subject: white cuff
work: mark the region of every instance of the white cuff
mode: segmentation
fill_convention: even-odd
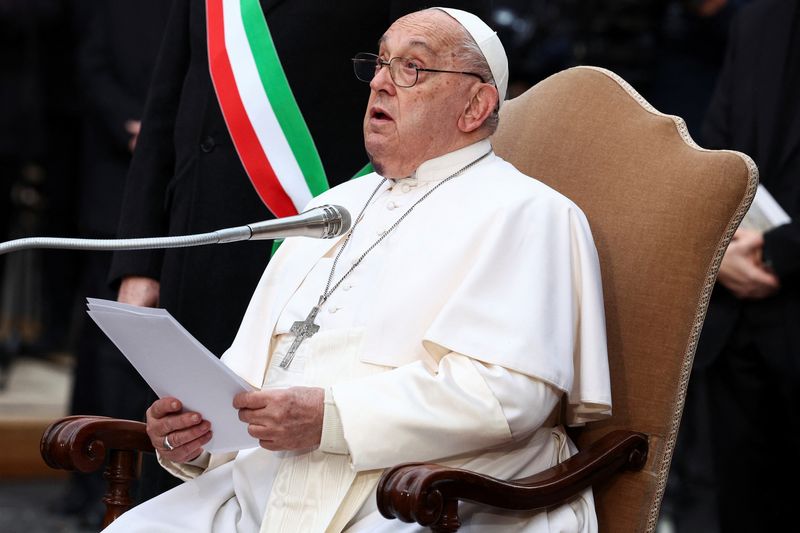
[[[204,451],[193,459],[185,462],[182,464],[193,466],[200,468],[204,470],[208,468],[211,455],[208,451]]]
[[[204,453],[194,460],[190,462],[182,463],[177,463],[166,459],[156,450],[157,459],[160,465],[171,474],[176,477],[185,481],[187,481],[195,478],[204,472],[205,467],[193,463],[202,459],[207,464],[209,460],[210,454]]]
[[[349,450],[344,435],[343,425],[338,410],[332,396],[331,388],[325,388],[323,422],[321,439],[319,448],[322,452],[341,455],[349,455]]]

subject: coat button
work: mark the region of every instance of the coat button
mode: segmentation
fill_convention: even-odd
[[[214,150],[216,144],[212,136],[207,136],[200,144],[201,150],[206,153],[209,153]]]

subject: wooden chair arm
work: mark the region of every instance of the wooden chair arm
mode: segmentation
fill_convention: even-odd
[[[103,524],[104,528],[132,506],[133,502],[130,496],[130,484],[138,475],[139,453],[155,451],[145,430],[145,423],[94,416],[71,416],[55,421],[45,430],[40,443],[40,452],[45,462],[52,468],[72,471],[89,472],[98,470],[105,462],[107,451],[109,456],[104,476],[110,485],[104,499],[107,509]]]
[[[618,470],[639,470],[645,465],[648,451],[648,440],[645,434],[630,431],[618,430],[608,434],[564,462],[532,476],[510,481],[504,481],[473,472],[434,464],[412,463],[395,466],[384,473],[377,488],[378,507],[382,515],[389,519],[396,518],[404,522],[415,522],[436,532],[455,532],[460,525],[457,513],[458,500],[463,500],[511,510],[538,510],[562,504],[586,488],[609,477]]]

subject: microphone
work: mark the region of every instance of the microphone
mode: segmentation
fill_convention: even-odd
[[[309,210],[297,215],[199,234],[180,236],[122,239],[89,239],[42,237],[23,238],[0,243],[0,255],[19,250],[39,248],[71,249],[108,251],[113,250],[132,250],[189,247],[210,244],[218,244],[250,240],[265,240],[297,236],[328,239],[344,235],[351,227],[351,216],[344,207],[333,205],[324,205]]]

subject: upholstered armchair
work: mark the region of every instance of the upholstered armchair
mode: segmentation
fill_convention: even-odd
[[[584,210],[592,228],[601,261],[607,325],[614,411],[612,418],[570,430],[580,452],[560,465],[525,479],[497,480],[474,473],[430,464],[402,464],[384,472],[376,494],[380,511],[385,517],[430,526],[434,531],[449,532],[458,530],[458,501],[472,501],[500,508],[533,512],[563,503],[591,484],[594,492],[601,531],[626,533],[654,531],[672,457],[696,346],[710,295],[724,251],[753,198],[757,184],[757,170],[750,158],[737,152],[702,150],[692,141],[682,119],[659,113],[613,72],[591,67],[576,67],[550,77],[503,106],[499,129],[493,140],[495,151],[521,169],[571,198]],[[90,417],[72,417],[55,422],[42,437],[42,454],[50,466],[85,471],[99,469],[108,455],[106,475],[110,482],[108,522],[130,506],[125,483],[135,475],[138,452],[153,452],[141,423]]]

